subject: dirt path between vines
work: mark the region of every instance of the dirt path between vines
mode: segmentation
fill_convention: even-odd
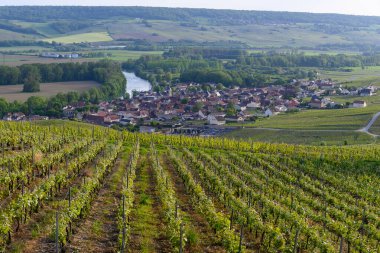
[[[131,228],[130,240],[127,246],[127,252],[135,253],[172,252],[171,244],[165,234],[165,231],[161,207],[155,187],[156,183],[155,182],[153,170],[149,163],[149,161],[146,156],[138,161],[136,172],[136,178],[134,186],[135,197],[134,208],[132,212],[130,224]]]
[[[164,168],[166,168],[170,175],[174,186],[175,186],[176,196],[179,202],[180,208],[186,215],[185,220],[187,220],[196,236],[194,245],[188,245],[184,252],[213,253],[226,252],[224,248],[219,244],[215,234],[212,229],[209,225],[207,221],[195,210],[190,197],[187,192],[182,180],[179,176],[175,169],[172,165],[169,159],[166,156],[163,158],[164,162]]]
[[[73,229],[73,235],[70,242],[66,248],[66,252],[88,253],[93,252],[99,252],[108,253],[117,252],[118,248],[118,232],[117,222],[118,212],[121,196],[122,181],[127,163],[125,159],[119,158],[115,164],[112,171],[105,180],[104,186],[98,193],[96,199],[92,202],[90,211],[87,217],[76,225]]]

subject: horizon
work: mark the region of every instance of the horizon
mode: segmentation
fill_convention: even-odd
[[[285,12],[315,13],[324,14],[337,14],[363,16],[380,16],[380,5],[374,0],[361,1],[360,3],[357,1],[345,1],[344,4],[337,0],[333,0],[329,1],[325,0],[313,0],[306,2],[298,0],[286,1],[286,3],[276,0],[269,0],[264,3],[253,1],[252,2],[240,1],[232,3],[226,0],[222,0],[217,3],[207,2],[209,3],[203,3],[199,0],[191,1],[183,1],[163,0],[158,4],[152,1],[144,0],[140,1],[134,0],[125,2],[120,0],[110,0],[107,5],[103,5],[99,0],[81,0],[79,4],[77,0],[66,0],[64,5],[60,4],[61,2],[57,0],[3,0],[0,6],[63,6],[86,7],[151,7],[203,9],[228,10],[264,11]]]

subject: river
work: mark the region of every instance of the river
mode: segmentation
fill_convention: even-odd
[[[128,93],[132,96],[132,92],[133,90],[140,91],[149,91],[151,88],[151,84],[147,81],[138,77],[132,72],[123,72],[123,73],[127,80],[127,84],[126,91]]]

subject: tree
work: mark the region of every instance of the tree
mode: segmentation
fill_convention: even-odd
[[[36,96],[33,96],[29,98],[28,99],[26,102],[27,106],[28,114],[31,114],[44,115],[46,111],[47,106],[47,102],[44,98]]]
[[[237,112],[233,103],[229,103],[227,106],[226,112],[227,116],[235,116]]]
[[[40,84],[38,80],[30,76],[26,79],[24,81],[23,92],[39,92],[40,90]]]
[[[23,65],[21,70],[22,76],[25,78],[23,79],[24,83],[23,92],[39,92],[40,90],[40,85],[41,75],[39,70],[37,66],[33,65]]]
[[[8,112],[9,106],[6,100],[2,98],[0,98],[0,117],[2,117]]]
[[[199,112],[203,107],[204,106],[202,102],[198,102],[193,106],[192,111],[195,112]]]

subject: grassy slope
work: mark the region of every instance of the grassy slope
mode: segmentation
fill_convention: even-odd
[[[206,41],[218,41],[222,40],[226,41],[231,40],[243,42],[255,47],[265,48],[289,46],[294,47],[306,46],[311,47],[323,44],[340,44],[362,42],[364,37],[366,43],[376,44],[380,42],[380,34],[372,27],[362,27],[361,31],[349,32],[345,32],[338,34],[328,34],[314,29],[313,25],[300,23],[296,24],[252,24],[236,26],[228,25],[214,25],[209,23],[206,19],[202,20],[198,20],[199,24],[195,27],[189,27],[181,26],[181,21],[155,20],[148,20],[150,26],[147,26],[138,20],[125,18],[118,19],[112,19],[92,21],[93,26],[69,33],[61,35],[51,28],[49,22],[44,23],[24,22],[13,20],[14,24],[33,29],[46,36],[48,41],[53,40],[64,43],[88,41],[107,41],[111,39],[103,33],[108,33],[114,39],[145,39],[153,41],[183,40]],[[5,37],[1,35],[0,40],[5,40]]]
[[[224,136],[230,138],[243,139],[247,140],[248,138],[254,141],[274,143],[306,144],[307,145],[342,145],[349,144],[347,145],[360,144],[368,144],[372,143],[377,142],[377,139],[367,134],[353,131],[329,131],[307,130],[272,130],[249,128],[244,128],[229,133]]]
[[[296,113],[288,114],[282,114],[266,119],[260,120],[253,125],[256,127],[272,128],[291,129],[308,129],[331,130],[357,130],[361,128],[370,120],[374,113],[380,111],[380,105],[373,105],[366,108],[354,109],[328,110],[307,110]]]
[[[380,119],[377,119],[377,120],[372,126],[369,131],[370,132],[377,135],[380,135]]]
[[[60,43],[67,44],[72,43],[91,42],[95,42],[112,41],[112,39],[107,32],[92,32],[90,33],[82,33],[71,35],[64,36],[60,37],[55,37],[47,39],[44,39],[44,41],[50,42],[54,41]]]
[[[353,72],[330,71],[324,70],[320,71],[320,78],[325,79],[331,78],[333,80],[340,83],[344,86],[351,86],[360,87],[373,84],[374,85],[380,85],[380,65],[375,67],[366,67],[365,69],[359,68],[352,68]]]

